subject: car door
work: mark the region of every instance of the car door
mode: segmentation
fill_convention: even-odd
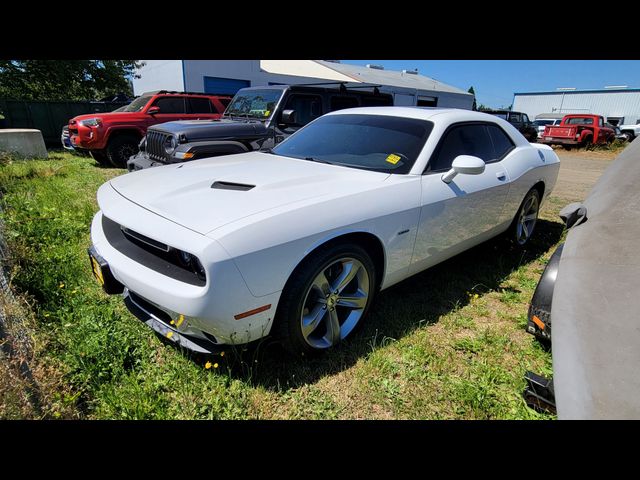
[[[186,110],[185,97],[181,96],[168,96],[164,97],[161,97],[156,100],[153,105],[159,107],[160,111],[153,115],[153,124],[157,124],[162,123],[179,120],[187,119],[188,117]]]
[[[508,135],[496,124],[481,122],[457,123],[449,127],[434,150],[422,178],[421,214],[411,268],[411,274],[423,270],[493,236],[505,224],[504,207],[509,189],[509,176],[502,162],[515,147]],[[477,175],[457,174],[449,184],[442,181],[442,175],[449,170],[454,159],[460,155],[471,155],[481,158],[486,163],[484,172]]]

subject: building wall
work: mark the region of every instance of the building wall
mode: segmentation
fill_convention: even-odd
[[[606,117],[624,117],[624,124],[635,124],[640,118],[640,91],[619,91],[589,92],[560,92],[533,94],[514,94],[513,110],[527,113],[532,120],[536,115],[544,113],[558,113],[562,114],[577,113],[592,113],[602,115]]]
[[[184,91],[182,64],[182,60],[142,60],[146,64],[136,72],[142,77],[138,79],[134,78],[132,80],[134,95],[139,95],[145,92],[152,91],[163,90]]]
[[[270,83],[296,84],[303,83],[317,83],[323,81],[314,77],[310,77],[286,75],[274,74],[263,71],[260,67],[260,60],[185,60],[184,63],[186,86],[187,91],[193,91],[195,92],[204,91],[204,76],[250,81],[250,86],[262,86]]]

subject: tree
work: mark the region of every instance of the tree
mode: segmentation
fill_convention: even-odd
[[[473,103],[472,110],[476,111],[477,109],[477,107],[475,95],[475,91],[473,86],[472,86],[468,89],[468,93],[474,95],[474,99]]]
[[[0,98],[28,100],[95,100],[103,97],[120,93],[132,94],[129,78],[140,78],[135,73],[136,69],[143,64],[137,60],[0,60]]]

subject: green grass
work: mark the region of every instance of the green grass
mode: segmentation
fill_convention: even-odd
[[[554,202],[538,225],[534,241],[523,252],[498,238],[388,289],[379,296],[366,324],[355,337],[321,358],[295,361],[267,342],[258,349],[231,349],[213,358],[193,357],[162,340],[127,311],[119,296],[105,296],[92,277],[86,251],[90,245],[89,226],[97,207],[95,197],[98,186],[123,170],[99,168],[93,160],[55,152],[48,161],[0,161],[0,194],[7,239],[12,252],[12,285],[29,304],[35,318],[32,334],[38,346],[32,367],[40,382],[52,375],[58,377],[57,392],[42,401],[44,418],[186,419],[287,418],[321,419],[340,418],[415,418],[419,419],[464,418],[553,418],[527,409],[521,397],[526,369],[550,374],[551,358],[524,329],[528,304],[540,273],[563,233]]]

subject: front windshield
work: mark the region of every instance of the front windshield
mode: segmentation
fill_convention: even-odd
[[[142,110],[148,102],[151,97],[149,96],[143,96],[136,99],[126,106],[121,108],[123,109],[118,111],[131,112],[138,112]]]
[[[536,120],[532,123],[537,126],[543,126],[550,125],[554,123],[554,120],[550,119],[551,120]]]
[[[274,111],[275,107],[283,93],[283,90],[277,89],[266,89],[262,90],[252,90],[244,92],[238,92],[232,100],[225,111],[225,115],[233,115],[264,119],[269,118]]]
[[[490,114],[502,119],[507,120],[507,113],[505,112],[490,112]]]
[[[273,149],[273,153],[284,156],[350,167],[390,173],[406,174],[410,171],[422,149],[433,127],[433,123],[424,120],[381,115],[340,114],[321,117],[300,130]]]

